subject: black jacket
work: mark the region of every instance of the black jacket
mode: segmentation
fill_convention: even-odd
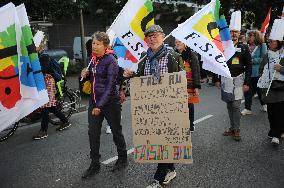
[[[243,44],[243,43],[238,42],[236,46],[236,52],[227,62],[227,64],[228,66],[232,77],[235,77],[243,73],[245,73],[245,76],[244,85],[249,85],[251,75],[252,67],[252,60],[250,52],[248,46]]]

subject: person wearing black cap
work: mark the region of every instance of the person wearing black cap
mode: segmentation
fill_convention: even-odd
[[[124,73],[124,77],[140,76],[144,76],[153,75],[154,81],[159,83],[160,79],[160,75],[166,73],[179,72],[183,63],[180,55],[177,53],[168,49],[164,44],[165,35],[162,28],[158,25],[152,25],[144,32],[149,49],[147,51],[146,58],[138,64],[138,68],[136,73],[130,70],[126,69]],[[146,188],[160,188],[162,184],[168,184],[171,180],[175,178],[176,176],[175,168],[173,163],[159,163],[156,172],[154,176],[154,181]]]

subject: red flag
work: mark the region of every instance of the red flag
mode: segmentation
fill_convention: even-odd
[[[268,28],[268,27],[270,20],[271,10],[271,6],[266,17],[264,21],[260,30],[260,32],[265,33],[267,28]]]

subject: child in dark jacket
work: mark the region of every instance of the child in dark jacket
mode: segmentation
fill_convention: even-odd
[[[50,65],[48,61],[45,61],[46,58],[42,59],[42,58],[39,59],[41,64],[43,75],[44,73],[44,78],[48,94],[49,99],[48,103],[41,107],[42,109],[41,113],[42,115],[41,128],[39,132],[39,133],[34,136],[33,137],[34,140],[39,140],[47,137],[48,136],[47,132],[49,120],[49,112],[51,112],[57,117],[61,120],[62,124],[55,130],[60,131],[61,131],[67,128],[71,125],[68,121],[68,120],[62,112],[57,109],[56,105],[55,90],[56,92],[55,81],[54,79],[50,73]]]

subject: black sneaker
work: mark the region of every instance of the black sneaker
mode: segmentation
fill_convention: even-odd
[[[193,133],[195,129],[195,127],[194,126],[190,126],[190,132]]]
[[[41,131],[40,129],[39,133],[34,136],[33,135],[33,140],[38,140],[43,139],[48,137],[48,135],[46,131]]]
[[[126,168],[128,165],[128,160],[126,159],[118,159],[113,167],[111,171],[113,172],[118,171],[119,171]]]
[[[273,137],[271,129],[268,133],[268,138],[270,139],[274,138]]]
[[[66,129],[71,126],[71,123],[67,122],[68,123],[64,123],[59,126],[61,127],[56,128],[56,131],[61,131],[65,129]]]
[[[85,179],[89,178],[99,173],[100,171],[100,163],[96,163],[92,162],[90,165],[90,167],[83,173],[82,178]]]

